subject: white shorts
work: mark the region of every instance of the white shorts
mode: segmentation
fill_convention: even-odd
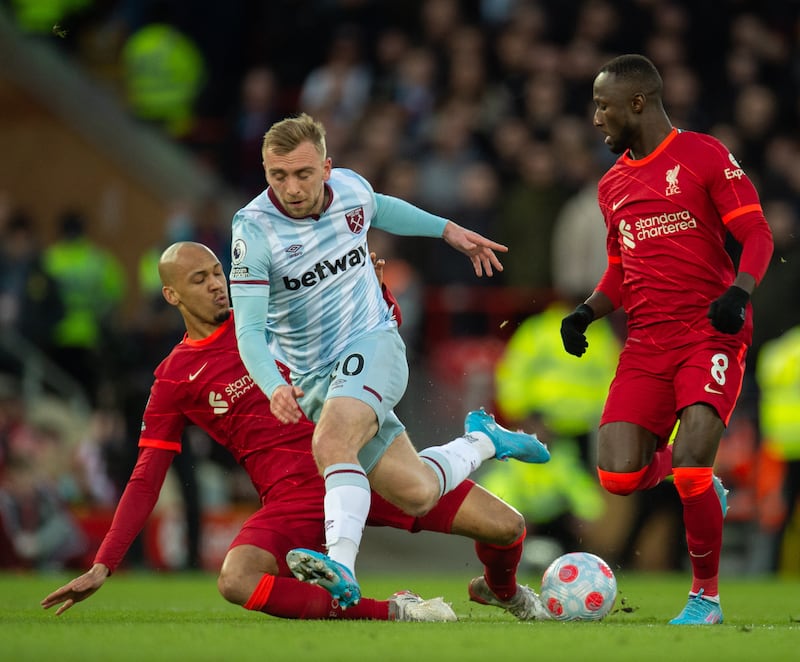
[[[408,381],[408,364],[405,345],[396,327],[372,331],[349,344],[335,361],[322,368],[304,375],[291,374],[292,383],[302,388],[305,394],[300,400],[300,405],[307,417],[317,423],[325,400],[338,397],[352,397],[369,405],[375,411],[379,428],[376,436],[365,445],[359,453],[359,461],[368,474],[392,442],[405,428],[393,410],[404,394]]]

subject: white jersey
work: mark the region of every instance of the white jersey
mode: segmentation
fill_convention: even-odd
[[[367,181],[351,170],[335,168],[326,184],[329,190],[329,203],[319,216],[297,219],[285,215],[276,205],[269,188],[234,215],[232,226],[232,268],[230,279],[232,297],[268,297],[266,328],[269,347],[274,357],[290,366],[294,373],[305,374],[333,362],[348,344],[367,332],[397,325],[384,299],[369,256],[366,234],[377,211],[375,193]]]

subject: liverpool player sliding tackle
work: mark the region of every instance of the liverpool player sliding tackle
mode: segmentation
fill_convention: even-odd
[[[186,326],[186,335],[158,367],[143,417],[139,458],[91,569],[45,597],[41,603],[46,609],[58,605],[58,615],[95,593],[118,566],[153,509],[171,461],[180,450],[185,425],[195,424],[230,451],[249,475],[261,499],[261,506],[245,523],[227,551],[217,582],[224,599],[248,609],[279,617],[303,619],[361,619],[419,621],[452,621],[457,617],[443,599],[424,600],[409,591],[399,592],[387,600],[364,598],[346,610],[324,587],[294,579],[285,560],[288,551],[300,547],[322,552],[324,484],[311,453],[312,424],[304,417],[296,423],[282,424],[270,412],[269,401],[248,375],[238,355],[226,280],[217,257],[201,243],[177,243],[164,252],[158,265],[165,299],[180,311]],[[374,493],[368,523],[415,531],[428,530],[474,538],[477,555],[484,565],[484,574],[472,581],[468,590],[473,601],[502,607],[521,619],[547,618],[536,593],[516,582],[516,574],[525,534],[524,520],[516,510],[467,479],[448,491],[428,513],[409,516]],[[481,410],[467,415],[467,434],[447,444],[429,449],[433,457],[453,444],[498,447],[497,456],[509,455],[511,447],[537,453],[543,462],[549,453],[533,436],[504,430]],[[380,485],[393,466],[390,453],[371,471],[370,478]]]

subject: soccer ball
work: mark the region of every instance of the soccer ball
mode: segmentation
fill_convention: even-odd
[[[561,556],[553,561],[543,574],[540,597],[551,618],[564,621],[579,620],[601,620],[612,610],[616,599],[617,587],[615,575],[604,560],[593,554],[585,552],[572,552]]]

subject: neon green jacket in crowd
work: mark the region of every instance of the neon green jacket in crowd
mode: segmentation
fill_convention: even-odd
[[[93,348],[100,342],[104,324],[109,320],[109,316],[117,310],[124,297],[126,287],[124,270],[115,257],[84,237],[73,240],[56,242],[46,249],[43,256],[44,269],[57,281],[65,309],[65,315],[56,327],[54,341],[57,346]]]
[[[122,56],[129,104],[135,115],[141,119],[161,123],[172,135],[181,136],[189,130],[195,109],[194,105],[203,84],[205,76],[205,64],[200,50],[191,39],[170,25],[155,23],[143,27],[130,36],[123,48]]]
[[[564,351],[560,334],[561,320],[572,310],[558,301],[540,313],[525,320],[510,339],[496,369],[496,399],[500,413],[512,423],[520,423],[532,415],[538,415],[552,434],[550,462],[542,465],[519,463],[491,463],[478,479],[481,484],[520,510],[529,523],[543,523],[568,513],[585,520],[596,520],[606,510],[603,495],[593,471],[582,460],[577,436],[593,432],[597,427],[621,349],[621,344],[607,319],[596,320],[587,331],[589,350],[580,359]]]
[[[586,332],[589,348],[581,358],[570,355],[564,350],[560,334],[561,319],[572,311],[564,303],[556,302],[540,313],[525,320],[511,338],[496,368],[496,398],[500,413],[510,421],[523,421],[532,414],[539,414],[549,429],[559,436],[570,437],[588,433],[597,426],[621,349],[620,342],[607,319],[600,319],[591,324]]]
[[[757,357],[756,364],[756,376],[760,392],[760,414],[761,432],[765,446],[786,460],[800,460],[800,326],[791,329],[779,337],[764,343]]]
[[[60,23],[74,13],[85,9],[93,4],[91,0],[11,0],[10,4],[17,24],[23,32],[30,33],[47,34],[60,28]]]

